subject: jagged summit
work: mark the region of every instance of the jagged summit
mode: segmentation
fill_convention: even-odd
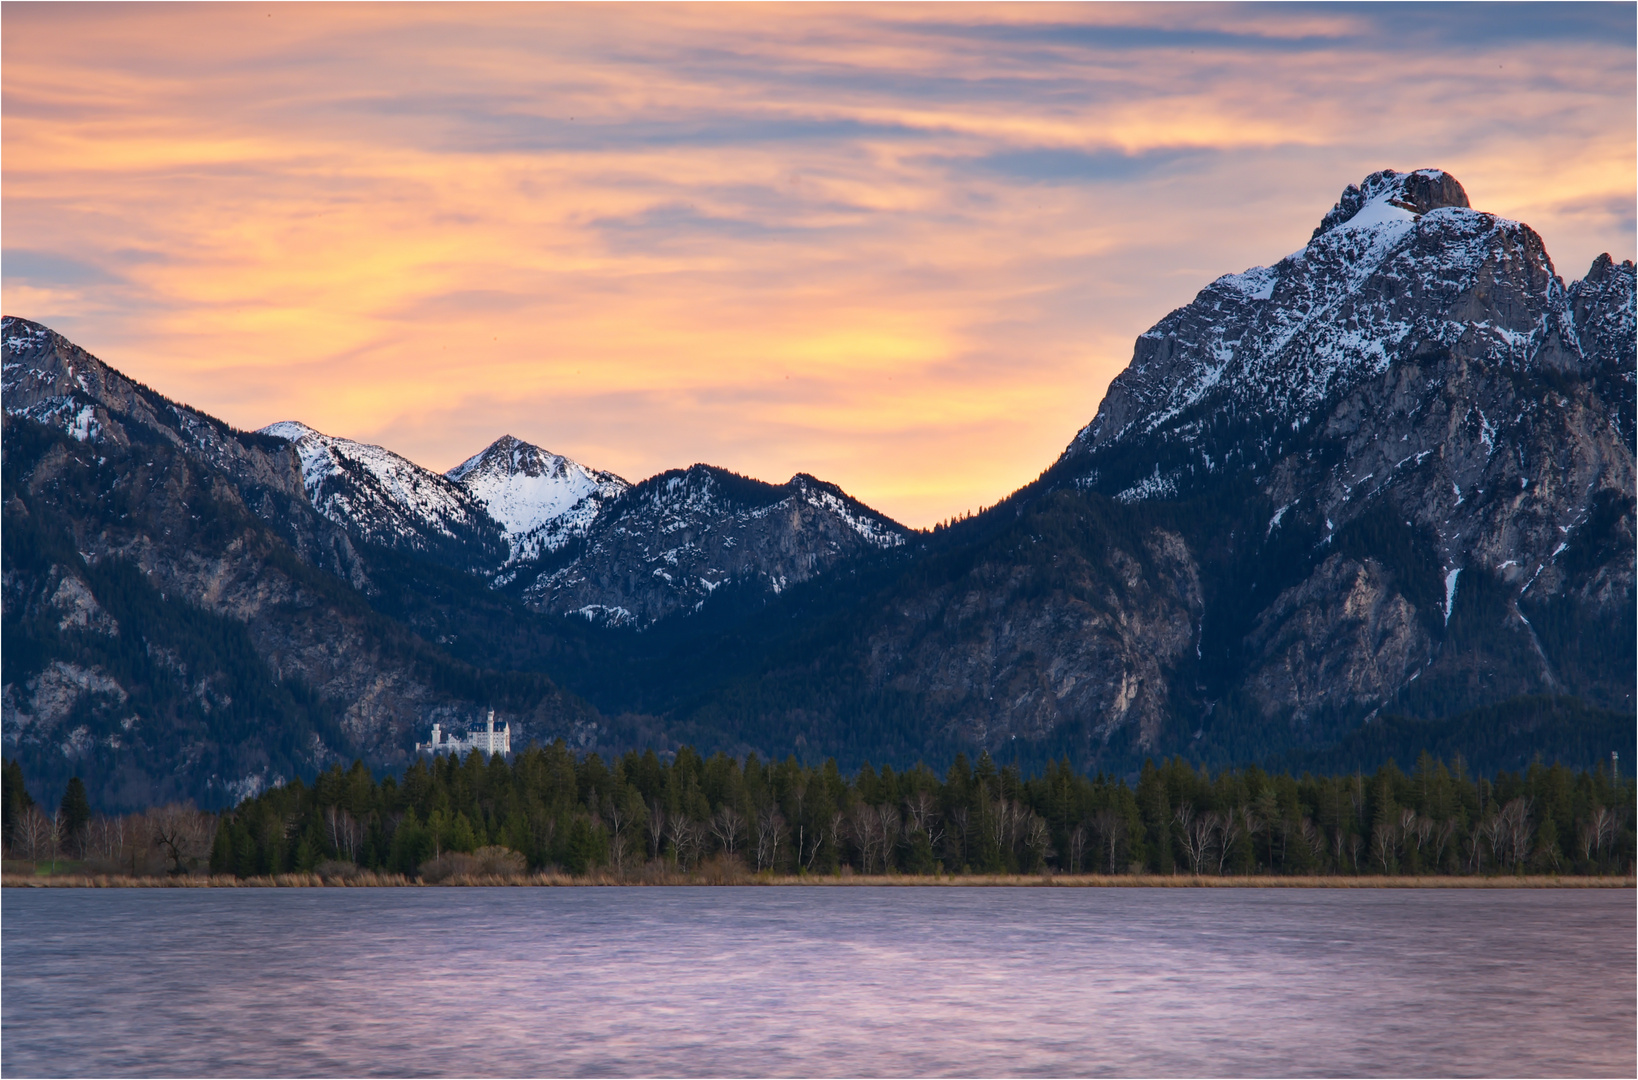
[[[1398,359],[1453,350],[1486,363],[1577,369],[1584,363],[1569,298],[1538,235],[1526,225],[1471,209],[1459,182],[1438,169],[1406,173],[1384,170],[1347,189],[1306,246],[1275,264],[1221,277],[1139,337],[1130,366],[1113,381],[1095,419],[1073,440],[1064,458],[1165,431],[1188,442],[1215,419],[1261,417],[1275,426],[1300,427],[1362,381],[1383,375]],[[1149,494],[1167,490],[1162,475]]]
[[[1360,216],[1369,206],[1377,211],[1368,218],[1379,220],[1394,209],[1412,217],[1445,207],[1470,208],[1465,189],[1454,177],[1442,170],[1429,168],[1406,173],[1388,169],[1372,173],[1359,185],[1349,185],[1312,234],[1312,239],[1348,223],[1366,224]]]
[[[600,513],[604,505],[632,486],[613,472],[591,468],[507,434],[445,474],[476,498],[507,531],[512,562],[557,550],[572,537],[583,534]]]

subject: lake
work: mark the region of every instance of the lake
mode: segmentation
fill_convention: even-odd
[[[711,888],[3,890],[0,1068],[6,1075],[563,1075],[1635,1075],[1635,910],[1632,890],[1147,889],[715,887]]]

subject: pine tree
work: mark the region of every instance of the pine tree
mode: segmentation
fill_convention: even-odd
[[[67,784],[60,805],[61,830],[64,846],[73,851],[78,851],[91,818],[91,811],[85,786],[80,777],[74,776]]]
[[[8,849],[13,845],[13,826],[34,803],[27,790],[19,762],[13,759],[4,761],[0,774],[0,802],[3,806],[3,820],[0,825],[4,841]]]

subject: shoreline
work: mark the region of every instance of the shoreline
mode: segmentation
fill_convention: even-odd
[[[136,877],[125,875],[70,875],[26,876],[9,873],[0,878],[0,888],[305,888],[642,887],[667,886],[860,887],[925,888],[931,887],[1078,888],[1305,888],[1332,889],[1629,889],[1638,887],[1638,876],[1609,877],[1554,875],[1450,877],[1382,876],[1349,877],[1331,876],[1041,875],[781,875],[705,876],[673,873],[641,876],[542,874],[512,876],[461,876],[437,883],[365,872],[354,875],[325,877],[314,873],[293,873],[242,879],[230,876]]]

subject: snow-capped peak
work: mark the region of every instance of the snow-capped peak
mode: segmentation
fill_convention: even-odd
[[[1460,182],[1440,169],[1382,170],[1345,189],[1305,247],[1275,264],[1220,278],[1138,338],[1132,364],[1111,384],[1097,415],[1065,452],[1069,455],[1175,425],[1205,425],[1213,412],[1265,417],[1283,427],[1302,424],[1324,402],[1383,372],[1408,350],[1448,348],[1459,341],[1489,362],[1519,363],[1556,340],[1556,326],[1566,321],[1565,298],[1538,237],[1522,225],[1472,210]],[[1473,288],[1485,266],[1515,265],[1524,296],[1479,327],[1445,314],[1450,304]]]
[[[615,474],[592,468],[507,435],[445,474],[485,507],[489,514],[506,529],[511,547],[511,561],[557,549],[570,537],[585,532],[605,504],[625,491],[631,484]]]
[[[1371,174],[1359,185],[1349,185],[1313,233],[1312,239],[1338,228],[1366,228],[1386,222],[1414,221],[1419,215],[1445,207],[1470,208],[1464,188],[1454,177],[1440,169],[1424,168],[1405,174],[1388,168]]]
[[[293,443],[310,436],[316,436],[321,439],[328,438],[319,432],[305,424],[298,421],[280,421],[260,429],[260,433],[283,439]]]

